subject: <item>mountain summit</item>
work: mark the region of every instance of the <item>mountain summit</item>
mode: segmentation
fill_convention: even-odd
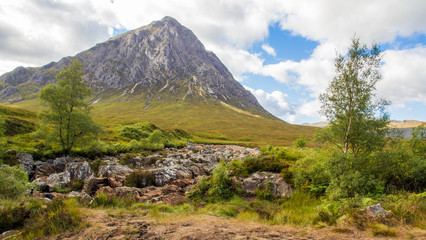
[[[56,73],[76,57],[84,64],[86,73],[84,79],[97,95],[96,101],[102,100],[118,93],[122,99],[138,97],[141,101],[145,102],[145,109],[149,108],[152,101],[164,100],[173,101],[217,101],[251,113],[272,117],[269,113],[263,109],[252,94],[241,86],[213,52],[207,51],[191,30],[183,26],[172,17],[166,17],[159,21],[156,21],[147,26],[130,31],[112,38],[72,57],[66,57],[57,62],[50,63],[40,68],[28,68],[20,67],[0,77],[0,94],[0,101],[7,101],[12,102],[31,98],[31,91],[37,91],[46,84],[54,82]]]

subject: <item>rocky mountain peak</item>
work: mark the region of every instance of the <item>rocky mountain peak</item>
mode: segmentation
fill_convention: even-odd
[[[229,71],[213,52],[207,51],[192,31],[182,25],[171,17],[165,17],[159,21],[155,21],[148,25],[122,34],[112,38],[72,57],[66,57],[57,62],[53,62],[39,68],[28,68],[20,67],[0,77],[0,102],[10,102],[24,100],[36,97],[34,93],[47,84],[55,82],[55,75],[75,57],[84,63],[86,74],[83,79],[94,89],[97,101],[119,94],[123,101],[130,97],[139,99],[146,102],[147,109],[152,101],[197,101],[220,102],[227,106],[235,107],[253,113],[270,117],[271,115],[261,107],[254,96],[237,82]]]

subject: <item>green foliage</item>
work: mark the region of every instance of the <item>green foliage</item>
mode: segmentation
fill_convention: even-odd
[[[383,193],[385,188],[384,181],[378,178],[370,170],[370,159],[365,156],[360,156],[356,159],[353,155],[336,153],[331,157],[327,163],[327,169],[330,176],[330,183],[326,192],[330,198],[335,199],[353,197],[358,194],[362,195],[373,194],[379,194]]]
[[[308,191],[300,190],[300,189],[294,191],[290,197],[284,198],[280,207],[280,210],[275,213],[274,212],[273,223],[278,224],[290,224],[302,226],[306,226],[313,225],[315,218],[317,215],[317,208],[320,203],[320,200]]]
[[[241,165],[242,169],[243,167],[247,172],[249,174],[259,171],[266,171],[271,172],[280,173],[283,168],[286,168],[290,166],[282,161],[281,161],[274,157],[255,156],[253,157],[248,157],[244,159]]]
[[[420,193],[419,194],[404,192],[400,192],[395,194],[384,195],[380,200],[381,203],[384,209],[392,211],[393,216],[399,224],[409,224],[418,227],[422,229],[426,229],[426,192]]]
[[[155,185],[155,178],[153,174],[151,172],[147,171],[140,171],[136,172],[133,172],[128,175],[125,180],[124,185],[130,187],[145,188],[143,187],[151,186]]]
[[[43,202],[41,199],[28,198],[24,200],[26,201],[22,201],[22,199],[1,199],[0,204],[0,232],[3,232],[16,229],[22,228],[24,225],[26,220],[30,217],[32,212],[35,212],[40,210],[42,206]]]
[[[28,182],[28,177],[27,173],[18,166],[11,167],[7,165],[0,165],[0,198],[15,198],[23,194],[25,190],[29,189],[32,186]]]
[[[340,55],[335,59],[336,74],[326,92],[320,95],[321,107],[321,112],[330,122],[329,126],[318,132],[318,139],[332,143],[345,154],[351,152],[356,158],[362,151],[369,152],[377,149],[381,149],[385,143],[386,129],[388,122],[388,116],[384,112],[384,107],[389,103],[384,100],[374,103],[374,93],[376,82],[382,78],[379,70],[381,65],[381,51],[377,45],[372,45],[370,49],[365,45],[361,45],[358,39],[353,39],[351,47],[346,56]],[[375,118],[377,114],[380,114],[379,118]]]
[[[130,125],[126,125],[120,128],[119,132],[120,136],[124,137],[125,139],[132,140],[139,140],[147,138],[150,134],[152,132],[157,129],[158,129],[155,125],[148,123],[138,123],[136,124]]]
[[[238,191],[238,189],[228,174],[226,163],[222,161],[213,171],[211,176],[204,177],[199,181],[198,185],[191,190],[187,195],[188,198],[195,202],[199,202],[203,201],[210,202],[225,201],[231,199]]]
[[[134,203],[134,199],[131,196],[127,197],[117,197],[113,195],[110,195],[101,191],[94,197],[92,202],[91,203],[91,207],[115,208],[120,207],[129,207]]]
[[[299,137],[297,140],[296,138],[295,144],[296,146],[302,148],[306,146],[307,142],[307,141],[306,137],[303,136]]]
[[[6,123],[3,117],[0,116],[0,137],[4,136],[3,135],[6,131]]]
[[[272,193],[274,185],[273,184],[271,181],[267,181],[264,186],[258,186],[258,189],[256,189],[256,195],[259,200],[272,200],[276,198]]]
[[[79,229],[83,226],[82,215],[81,211],[78,207],[77,201],[73,199],[54,198],[47,206],[47,207],[38,211],[32,212],[30,219],[26,222],[22,235],[22,239],[32,239],[56,234],[61,233],[67,231],[71,231]]]
[[[412,132],[412,136],[410,140],[410,144],[412,151],[413,149],[414,154],[425,159],[426,159],[426,128],[423,126],[421,125],[416,128],[414,128]]]
[[[41,115],[43,120],[43,124],[51,127],[50,140],[59,143],[64,154],[69,154],[72,148],[77,144],[95,139],[101,128],[90,118],[90,108],[83,98],[91,95],[91,89],[87,87],[82,78],[84,74],[83,69],[83,64],[78,61],[73,61],[69,66],[64,68],[56,77],[58,83],[48,85],[40,91],[40,99],[43,105],[47,106],[48,110],[44,111]]]

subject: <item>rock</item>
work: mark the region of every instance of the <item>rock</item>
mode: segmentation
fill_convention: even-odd
[[[35,172],[34,176],[35,178],[39,178],[44,176],[48,176],[51,174],[56,172],[54,165],[47,162],[36,161],[35,164],[34,172]]]
[[[124,176],[116,176],[114,177],[108,178],[108,185],[112,187],[113,188],[120,187],[124,186],[125,178]]]
[[[278,197],[291,196],[292,190],[288,184],[281,178],[280,174],[267,172],[257,172],[250,175],[249,177],[242,180],[242,189],[247,192],[251,193],[255,193],[258,188],[265,188],[267,183],[271,183],[272,187],[271,194]]]
[[[54,186],[64,187],[71,179],[69,173],[65,172],[61,172],[63,173],[57,173],[51,174],[48,178],[47,176],[46,182],[49,187],[49,189],[53,189]]]
[[[71,192],[66,195],[66,197],[74,197],[87,198],[91,198],[90,195],[89,195],[85,193],[74,191]]]
[[[89,179],[94,177],[94,175],[92,171],[88,162],[86,161],[82,162],[72,162],[67,164],[65,170],[70,176],[71,181],[72,180],[76,180],[76,179],[85,181]]]
[[[176,166],[175,167],[154,169],[148,170],[154,175],[155,179],[155,185],[158,186],[163,186],[172,181],[178,179],[192,178],[193,177],[192,172],[188,169],[182,167]]]
[[[1,235],[0,233],[0,239],[13,239],[13,238],[18,236],[13,236],[19,234],[19,231],[17,230],[10,230],[5,232],[4,231]]]
[[[83,188],[83,191],[88,194],[92,196],[96,193],[97,190],[105,186],[108,186],[108,178],[92,178],[87,181],[86,182]]]
[[[69,157],[62,157],[60,158],[56,158],[53,162],[54,168],[55,166],[56,171],[61,172],[63,172],[65,169],[65,167],[68,161],[69,161]]]
[[[115,165],[111,165],[101,166],[99,169],[99,176],[104,177],[112,177],[116,175],[127,175],[133,171],[132,169],[126,166],[124,166],[120,164],[113,164]]]
[[[389,215],[390,213],[390,211],[387,211],[381,207],[381,206],[380,202],[379,204],[369,206],[362,211],[369,217],[375,218],[376,217],[385,217]]]
[[[33,158],[30,154],[18,153],[16,154],[17,160],[21,165],[22,169],[26,172],[27,172],[30,177],[30,179],[33,174],[34,176],[35,164]]]

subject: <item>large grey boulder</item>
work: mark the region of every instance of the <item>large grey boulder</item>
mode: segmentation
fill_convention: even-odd
[[[112,177],[116,175],[127,175],[134,171],[130,168],[126,166],[119,164],[113,164],[109,165],[101,166],[99,169],[99,176],[102,177]]]
[[[174,180],[179,179],[189,179],[193,178],[193,176],[192,171],[186,168],[179,166],[172,166],[174,167],[169,167],[153,169],[149,170],[154,176],[155,178],[155,185],[158,186],[163,186]]]
[[[281,178],[280,174],[267,172],[257,172],[250,175],[249,177],[242,179],[241,184],[243,190],[249,193],[255,193],[257,189],[263,189],[267,188],[267,184],[272,184],[271,194],[275,196],[282,197],[291,195],[292,191],[291,187]]]
[[[85,181],[93,177],[94,177],[94,175],[92,171],[88,162],[86,161],[82,162],[73,162],[66,164],[65,171],[66,172],[69,174],[71,180],[81,180]]]

